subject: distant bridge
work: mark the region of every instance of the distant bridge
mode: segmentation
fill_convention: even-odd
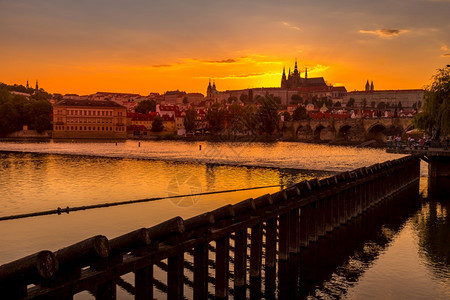
[[[300,140],[333,141],[337,140],[350,141],[357,141],[361,142],[367,140],[375,140],[379,142],[384,142],[387,135],[401,135],[413,128],[412,122],[412,118],[373,118],[367,119],[363,118],[353,119],[349,118],[347,119],[308,119],[304,120],[287,122],[287,129],[284,130],[285,137],[296,138]]]

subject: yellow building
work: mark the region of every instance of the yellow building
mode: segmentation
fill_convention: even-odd
[[[114,102],[107,100],[78,100],[66,99],[55,103],[53,107],[53,139],[126,139],[126,108]]]

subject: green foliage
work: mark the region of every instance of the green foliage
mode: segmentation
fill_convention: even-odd
[[[10,102],[4,102],[0,107],[0,136],[3,136],[18,130],[20,130],[20,124],[18,124],[17,120],[19,116],[19,115],[13,104]]]
[[[293,120],[303,120],[308,118],[308,115],[306,109],[302,106],[298,106],[294,111],[292,117]]]
[[[196,127],[196,123],[197,113],[195,109],[191,107],[186,111],[184,121],[184,126],[186,130],[186,132],[192,132],[194,131]]]
[[[137,106],[136,105],[135,112],[140,113],[149,113],[150,111],[155,112],[156,110],[156,101],[154,100],[143,100],[145,101],[141,101]]]
[[[248,104],[249,102],[249,98],[247,94],[241,94],[239,99],[240,99],[241,102],[245,104]]]
[[[290,104],[295,105],[302,103],[303,103],[303,98],[297,94],[295,94],[291,96],[291,99]]]
[[[210,127],[212,134],[216,134],[223,130],[225,125],[225,119],[226,113],[219,103],[214,103],[207,111],[206,118],[210,126]]]
[[[386,107],[386,103],[382,101],[378,103],[377,108],[378,109],[385,109]]]
[[[424,130],[434,138],[438,139],[442,135],[450,135],[450,67],[446,67],[439,70],[433,77],[433,83],[425,89],[423,99],[423,109],[422,113],[416,114],[413,120],[414,123],[417,128]]]
[[[346,106],[347,107],[353,107],[355,103],[355,99],[354,98],[350,98],[347,103]]]
[[[242,132],[246,129],[243,112],[244,114],[244,108],[240,105],[235,102],[236,103],[234,103],[228,107],[228,114],[229,126],[228,126],[232,133],[235,134],[238,132]]]
[[[229,104],[231,104],[237,101],[238,100],[237,97],[233,96],[230,96],[227,100]]]
[[[279,105],[276,101],[272,95],[265,94],[265,97],[258,97],[258,103],[260,104],[259,108],[258,113],[260,119],[261,127],[261,131],[271,136],[277,128],[279,121],[279,117],[278,113]]]
[[[292,118],[290,114],[289,115],[289,111],[288,113],[287,111],[283,113],[284,121],[287,122],[291,121]]]
[[[4,136],[16,131],[21,130],[23,125],[28,125],[29,129],[35,129],[39,132],[51,129],[51,121],[52,107],[48,100],[49,94],[42,90],[38,91],[28,99],[21,95],[11,95],[8,90],[9,86],[2,84],[0,87],[0,135]]]
[[[163,119],[159,116],[155,116],[154,121],[153,119],[151,131],[156,132],[162,132],[164,128],[163,121]]]
[[[256,106],[254,105],[248,105],[243,108],[243,120],[246,130],[250,131],[253,134],[255,134],[260,122],[258,114],[258,110]]]

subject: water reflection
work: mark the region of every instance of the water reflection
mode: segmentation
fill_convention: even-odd
[[[421,211],[413,218],[413,222],[415,229],[417,232],[420,255],[426,259],[426,265],[434,276],[444,284],[450,286],[450,218],[449,216],[450,202],[445,200],[441,201],[439,199],[431,198],[431,199],[423,203]]]
[[[292,255],[288,262],[280,262],[278,276],[279,283],[278,298],[283,299],[304,299],[308,298],[333,299],[345,297],[349,288],[355,285],[361,277],[386,248],[402,228],[407,219],[418,209],[419,205],[417,198],[417,187],[404,193],[395,199],[378,206],[368,213],[357,218],[353,221],[312,244],[308,248],[304,248],[296,255]],[[273,298],[275,293],[273,285],[266,284],[267,290],[266,298]]]

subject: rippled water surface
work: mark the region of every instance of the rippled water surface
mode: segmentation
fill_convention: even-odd
[[[295,143],[226,143],[154,141],[140,142],[128,141],[123,143],[26,143],[0,142],[0,217],[52,209],[147,198],[258,187],[267,188],[211,195],[159,200],[151,202],[15,220],[0,221],[0,264],[16,259],[43,249],[55,250],[96,234],[102,234],[111,238],[141,227],[148,227],[175,216],[186,218],[231,203],[279,190],[280,186],[306,179],[329,176],[335,172],[369,165],[400,157],[383,150]],[[345,256],[335,260],[333,270],[312,279],[304,297],[316,298],[381,299],[450,299],[450,246],[449,201],[444,199],[423,200],[406,212],[400,213],[396,223],[392,225],[389,220],[384,220],[358,244],[349,243]],[[366,252],[375,253],[369,260],[361,260]],[[118,291],[120,298],[126,297],[123,291]],[[328,256],[332,248],[325,247]]]

